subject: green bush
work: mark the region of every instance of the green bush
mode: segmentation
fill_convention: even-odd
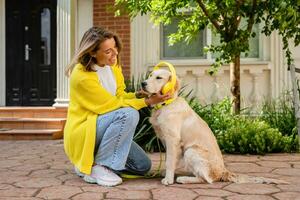
[[[218,134],[223,132],[229,128],[230,127],[231,127],[235,117],[234,116],[231,112],[231,108],[232,104],[229,98],[224,98],[224,99],[218,102],[203,106],[196,100],[190,103],[190,104],[192,108],[209,126],[215,135],[219,135]]]
[[[293,135],[289,136],[283,136],[278,129],[271,128],[266,122],[258,120],[259,119],[254,120],[249,118],[240,117],[236,117],[231,127],[227,130],[218,135],[217,138],[220,148],[225,152],[229,153],[256,154],[262,154],[274,152],[293,152],[298,150],[298,137]]]
[[[286,136],[292,135],[293,131],[296,127],[297,121],[296,123],[295,111],[294,109],[292,96],[290,92],[286,92],[277,99],[263,102],[262,106],[262,110],[259,116],[260,119],[268,123],[271,127],[276,128],[284,135],[288,135]]]

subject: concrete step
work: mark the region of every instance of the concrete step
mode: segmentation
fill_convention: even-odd
[[[67,108],[43,107],[0,107],[0,140],[22,140],[51,139],[59,139],[63,138],[63,131],[66,120],[67,112]]]
[[[63,131],[60,129],[14,129],[4,128],[0,128],[0,140],[44,140],[55,139],[59,139],[63,138]]]
[[[64,118],[29,118],[9,117],[0,117],[0,128],[19,129],[63,129],[66,119]]]
[[[67,114],[67,108],[65,107],[61,108],[51,107],[0,107],[0,117],[14,117],[33,118],[51,118],[55,117],[62,118],[66,118]]]

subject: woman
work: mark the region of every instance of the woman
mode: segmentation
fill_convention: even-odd
[[[158,95],[147,98],[137,98],[134,93],[128,93],[124,92],[125,86],[118,56],[121,50],[121,44],[119,38],[111,32],[99,27],[92,27],[84,35],[81,41],[77,52],[65,73],[70,77],[70,99],[68,111],[67,120],[64,131],[64,145],[65,151],[71,162],[74,164],[76,173],[89,183],[96,183],[103,186],[114,186],[119,184],[123,181],[117,174],[123,171],[128,171],[132,173],[142,175],[149,171],[151,167],[151,162],[143,150],[133,141],[133,137],[139,118],[138,110],[144,107],[162,102],[171,97],[168,95]]]

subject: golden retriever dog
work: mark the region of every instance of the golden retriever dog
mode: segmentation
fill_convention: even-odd
[[[219,181],[227,181],[239,183],[279,183],[283,184],[287,182],[274,179],[261,177],[252,177],[245,175],[238,175],[227,170],[224,164],[223,157],[214,135],[205,121],[198,116],[184,99],[178,96],[178,90],[179,86],[177,82],[177,88],[174,94],[174,101],[167,105],[163,105],[159,108],[153,110],[150,121],[157,135],[165,146],[166,150],[166,168],[165,177],[161,180],[162,184],[167,185],[174,184],[175,170],[183,167],[187,171],[194,175],[192,176],[180,176],[176,178],[176,183],[211,183]],[[171,74],[170,71],[163,69],[159,69],[152,72],[152,75],[142,83],[142,89],[147,93],[152,95],[160,92],[163,87],[170,79]]]

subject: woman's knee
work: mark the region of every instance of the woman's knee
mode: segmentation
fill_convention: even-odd
[[[144,175],[151,170],[152,164],[151,160],[147,157],[148,158],[144,158],[141,162],[141,159],[139,162],[135,161],[135,164],[131,163],[130,159],[128,160],[127,161],[126,166],[126,170],[134,174],[143,175]]]
[[[132,126],[136,126],[138,124],[139,118],[139,113],[136,109],[129,107],[125,107],[127,108],[123,108],[121,109],[124,114],[125,116],[126,114],[126,118],[129,123],[132,123]]]
[[[151,160],[148,158],[147,160],[146,158],[142,164],[141,162],[140,171],[144,174],[150,171],[152,164]]]

